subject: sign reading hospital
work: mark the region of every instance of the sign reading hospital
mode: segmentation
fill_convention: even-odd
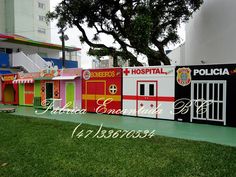
[[[174,72],[172,68],[168,68],[161,67],[157,68],[130,68],[132,69],[128,68],[127,68],[123,70],[123,74],[124,76],[133,75],[166,75],[170,74]]]

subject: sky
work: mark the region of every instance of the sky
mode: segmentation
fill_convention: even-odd
[[[78,27],[74,27],[66,30],[65,34],[70,38],[68,39],[70,40],[66,41],[66,45],[69,46],[78,47],[82,49],[81,52],[81,66],[86,69],[92,67],[92,61],[93,57],[87,55],[88,49],[89,51],[89,46],[86,44],[81,44],[80,40],[79,39],[80,31],[76,28]],[[51,24],[51,41],[52,43],[61,44],[61,40],[60,42],[58,31],[59,31],[56,25],[56,21],[52,21]],[[169,49],[173,49],[177,47],[182,43],[185,41],[185,26],[186,25],[182,24],[178,31],[178,33],[180,37],[180,43],[174,46],[175,45],[171,45],[167,48]],[[105,36],[101,36],[101,41],[108,45],[112,45],[113,41],[111,37],[108,37],[104,35]],[[53,11],[56,5],[62,1],[63,0],[50,0],[50,11]],[[93,32],[91,29],[87,29],[86,31],[89,37],[91,37],[93,36]]]

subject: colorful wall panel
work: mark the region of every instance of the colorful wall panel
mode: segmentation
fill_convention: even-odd
[[[83,71],[82,92],[82,108],[87,110],[87,112],[107,113],[112,114],[120,114],[118,110],[121,110],[122,106],[122,85],[121,87],[122,79],[122,72],[121,68],[117,68],[115,69],[97,69],[85,70]]]
[[[61,98],[60,106],[64,108],[75,109],[81,109],[82,92],[81,87],[82,89],[82,81],[81,79],[82,69],[76,68],[72,69],[64,69],[60,72],[60,76],[52,78],[54,79],[52,80],[59,80],[60,82],[60,100]]]
[[[2,91],[0,91],[0,104],[2,101]],[[0,87],[2,90],[2,81],[0,78]],[[1,75],[0,77],[1,78]]]
[[[135,116],[142,117],[165,119],[174,120],[174,87],[175,89],[174,82],[174,78],[175,68],[171,66],[162,66],[158,67],[143,67],[123,68],[123,115]]]
[[[18,85],[19,89],[19,105],[25,105],[24,98],[24,84],[20,84]]]
[[[179,121],[189,122],[204,123],[214,124],[221,125],[236,126],[236,111],[235,107],[236,93],[236,64],[227,64],[223,65],[206,65],[186,66],[182,66],[176,67],[176,86],[175,93],[176,97],[175,108],[175,119]]]
[[[81,90],[82,82],[80,78],[78,77],[74,79],[76,80],[66,80],[60,81],[60,93],[61,103],[61,107],[63,107],[67,104],[69,107],[67,108],[76,109],[81,109],[81,95],[82,97]]]
[[[1,76],[2,84],[1,90],[2,92],[2,103],[5,104],[13,104],[17,105],[19,102],[19,95],[18,84],[13,84],[13,81],[17,79],[17,75],[13,74],[9,74],[7,75],[3,75]]]
[[[33,106],[34,94],[34,83],[26,83],[24,84],[19,84],[19,105],[22,105]]]
[[[41,90],[40,89],[41,102],[44,103],[45,103],[45,100],[56,99],[60,99],[60,81],[45,80],[41,80],[40,82],[40,86]],[[41,105],[44,106],[45,106],[45,104]]]
[[[38,81],[37,79],[34,83],[34,93],[35,95],[33,96],[37,97],[41,97],[40,93],[41,91],[41,87],[39,79]]]

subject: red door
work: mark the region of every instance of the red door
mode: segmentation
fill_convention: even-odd
[[[28,105],[33,105],[34,91],[34,84],[32,83],[26,83],[25,86],[25,104]]]
[[[104,100],[106,96],[106,89],[105,91],[106,85],[105,87],[106,82],[104,81],[87,81],[86,84],[86,93],[85,108],[87,111],[88,112],[96,112],[96,110],[98,106],[97,102],[99,99],[103,99]]]

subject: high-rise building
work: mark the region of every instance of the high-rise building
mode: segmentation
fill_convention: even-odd
[[[0,0],[0,33],[9,35],[14,34],[20,35],[37,41],[48,42],[50,42],[51,38],[50,29],[50,24],[47,24],[46,21],[45,17],[47,13],[50,9],[50,0]]]
[[[173,64],[182,65],[205,64],[228,63],[235,63],[236,39],[235,35],[236,27],[236,23],[233,22],[236,20],[235,10],[236,6],[236,1],[232,0],[206,0],[197,12],[194,13],[192,17],[186,25],[186,37],[185,44],[180,46],[168,54],[169,58],[173,60]]]

